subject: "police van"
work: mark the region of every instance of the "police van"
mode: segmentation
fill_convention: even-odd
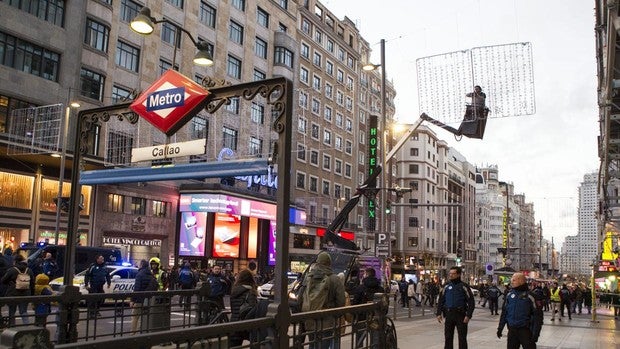
[[[112,266],[108,265],[106,268],[111,276],[111,287],[104,286],[104,293],[116,293],[133,292],[136,276],[139,268],[128,266]],[[86,269],[74,276],[73,282],[74,286],[78,286],[81,294],[89,294],[88,290],[85,286],[84,281],[85,276],[88,269]],[[64,278],[60,277],[51,281],[50,284],[53,290],[58,291],[63,284]]]

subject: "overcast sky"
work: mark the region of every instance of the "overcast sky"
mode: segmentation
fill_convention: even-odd
[[[544,238],[554,237],[557,250],[565,236],[577,234],[578,187],[584,174],[598,170],[597,144],[598,124],[594,20],[594,2],[590,0],[457,0],[431,1],[406,0],[324,0],[323,4],[341,20],[346,16],[356,23],[363,37],[370,43],[373,50],[373,62],[380,63],[379,40],[386,39],[386,77],[394,83],[396,90],[396,118],[403,122],[414,122],[420,113],[417,98],[416,59],[475,47],[524,42],[532,43],[536,104],[536,115],[489,119],[483,141],[464,139],[457,143],[452,135],[432,125],[438,135],[465,156],[469,162],[477,165],[498,164],[500,180],[514,183],[516,192],[525,194],[527,199],[535,204],[536,220],[542,222]]]

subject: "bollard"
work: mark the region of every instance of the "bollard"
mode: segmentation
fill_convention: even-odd
[[[394,296],[394,300],[393,313],[393,319],[396,320],[397,320],[397,306],[398,304],[397,299],[397,295],[395,292]]]
[[[6,348],[21,349],[52,349],[53,345],[50,341],[50,334],[48,330],[42,327],[30,326],[25,327],[15,328],[8,328],[4,330],[0,336],[0,348],[2,349]]]
[[[414,302],[414,298],[413,297],[410,301],[409,299],[408,310],[408,318],[411,318],[412,316],[412,302]]]

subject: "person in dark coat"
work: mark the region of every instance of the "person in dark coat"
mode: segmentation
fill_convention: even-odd
[[[536,302],[535,298],[529,292],[525,277],[523,273],[514,273],[510,282],[512,287],[504,301],[497,331],[497,337],[501,339],[503,329],[507,324],[508,328],[507,348],[512,349],[516,349],[522,347],[525,349],[535,349],[538,336],[540,330],[537,313]],[[540,309],[542,312],[542,301]],[[538,327],[537,331],[533,328]]]
[[[374,301],[374,293],[384,293],[385,289],[381,286],[381,282],[376,276],[376,271],[370,267],[365,269],[363,278],[361,284],[353,289],[351,295],[351,305],[356,305]],[[365,347],[366,336],[367,332],[366,314],[362,313],[359,313],[353,325],[353,328],[356,334],[356,338],[355,347],[358,348]],[[376,335],[375,331],[371,332],[371,341],[373,345],[377,344],[378,337]]]
[[[134,285],[134,292],[154,291],[158,291],[158,283],[151,271],[149,262],[143,259],[139,264],[139,269],[136,275]],[[138,330],[143,311],[143,305],[145,297],[140,295],[133,295],[131,299],[130,305],[133,310],[132,315],[132,332],[136,332]]]
[[[244,269],[238,274],[235,282],[231,290],[230,300],[231,310],[231,316],[230,320],[231,322],[240,320],[240,309],[243,304],[247,303],[251,306],[255,306],[257,303],[258,294],[257,287],[253,274],[248,269]],[[249,334],[246,330],[241,332],[235,332],[229,339],[229,347],[240,346],[244,339],[249,339]]]
[[[95,293],[104,294],[104,286],[107,282],[107,288],[110,288],[111,284],[111,277],[109,272],[105,265],[105,260],[102,254],[96,255],[96,262],[89,267],[85,275],[84,281],[84,285],[90,294]],[[99,315],[98,309],[103,302],[103,298],[99,301],[92,301],[89,305],[89,316],[92,317]]]
[[[25,259],[26,258],[19,254],[13,258],[14,266],[8,269],[0,281],[3,284],[8,285],[5,297],[19,297],[30,296],[33,294],[35,283],[35,278],[32,272],[28,267]],[[24,302],[17,305],[13,304],[9,305],[9,326],[15,326],[15,313],[18,307],[23,323],[25,324],[29,324],[29,320],[27,316],[27,311],[28,303]],[[30,278],[30,286],[26,289],[20,289],[16,287],[17,282],[16,281],[20,273],[27,273]]]

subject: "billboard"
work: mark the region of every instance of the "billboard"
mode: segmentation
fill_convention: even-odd
[[[207,214],[203,212],[182,212],[180,221],[179,244],[179,256],[198,256],[203,257],[205,253],[205,244],[206,226]]]
[[[215,214],[214,236],[212,256],[214,257],[227,258],[234,258],[239,257],[240,227],[240,221],[241,217],[238,215],[219,213]]]

